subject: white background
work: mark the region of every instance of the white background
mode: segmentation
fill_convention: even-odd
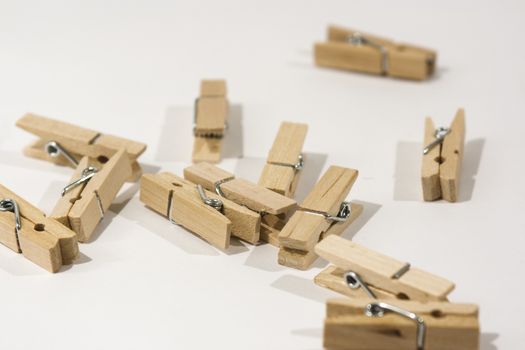
[[[305,146],[308,162],[297,192],[300,201],[330,163],[357,168],[361,172],[350,197],[365,204],[364,216],[350,228],[344,237],[457,282],[450,300],[480,304],[483,349],[523,349],[525,245],[523,215],[525,200],[523,149],[525,145],[525,47],[523,43],[525,4],[521,1],[259,1],[0,1],[0,181],[49,213],[72,171],[22,156],[22,147],[35,138],[13,126],[17,118],[29,111],[148,143],[148,150],[141,159],[147,172],[170,171],[180,175],[189,162],[192,144],[191,129],[192,105],[202,78],[226,78],[234,114],[223,167],[256,182],[281,120],[306,121],[310,127]],[[18,349],[321,349],[325,299],[336,295],[313,284],[312,278],[326,263],[319,261],[307,273],[278,266],[276,249],[270,246],[252,247],[236,241],[228,252],[221,252],[143,206],[138,199],[138,185],[127,184],[99,228],[94,241],[80,247],[82,255],[78,263],[53,276],[8,249],[0,246],[0,349]],[[323,39],[330,22],[438,49],[438,73],[431,80],[421,83],[315,68],[312,63],[312,43]],[[421,202],[419,171],[424,116],[432,115],[438,125],[448,125],[460,105],[466,108],[467,137],[459,203]]]

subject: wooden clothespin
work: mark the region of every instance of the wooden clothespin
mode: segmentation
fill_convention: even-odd
[[[80,159],[85,156],[90,157],[97,168],[101,168],[111,157],[121,149],[125,149],[131,162],[132,172],[129,181],[139,180],[142,170],[136,159],[147,149],[145,144],[111,135],[106,135],[99,132],[56,120],[32,114],[25,114],[15,125],[41,138],[25,148],[24,154],[30,157],[46,160],[61,165],[77,166],[75,159]]]
[[[300,172],[303,167],[303,158],[302,149],[308,128],[307,124],[284,122],[281,125],[268,156],[267,161],[260,178],[258,184],[280,194],[289,197],[293,197],[298,181]]]
[[[423,303],[415,301],[384,301],[359,298],[361,299],[335,299],[327,301],[327,313],[324,326],[324,347],[328,349],[361,350],[400,350],[479,350],[480,329],[478,317],[478,306],[470,304],[458,304],[438,302]]]
[[[345,202],[347,196],[358,175],[357,170],[335,166],[331,166],[318,182],[299,208],[282,229],[278,236],[280,247],[278,259],[279,264],[299,269],[307,269],[318,257],[314,249],[315,245],[329,235],[340,235],[359,216],[363,209],[361,205]]]
[[[315,248],[317,254],[336,266],[330,266],[315,277],[315,283],[321,286],[351,297],[368,297],[384,299],[406,299],[424,302],[431,301],[442,301],[447,300],[447,296],[455,287],[454,283],[425,271],[412,267],[407,263],[402,262],[368,249],[353,242],[336,236],[331,236],[321,241]]]
[[[427,117],[425,121],[425,127],[424,146],[422,164],[422,177],[423,197],[425,201],[432,201],[442,198],[450,202],[456,202],[458,198],[461,161],[463,156],[465,133],[465,114],[464,110],[460,108],[457,112],[455,117],[449,128],[441,127],[436,129],[431,118]]]
[[[285,214],[296,208],[297,205],[295,201],[272,191],[243,179],[235,178],[234,175],[215,166],[207,163],[200,163],[191,166],[184,169],[184,177],[188,180],[196,184],[200,184],[207,189],[215,192],[221,196],[259,213],[276,215]]]
[[[368,73],[415,80],[425,80],[434,73],[437,56],[435,51],[408,44],[396,43],[391,40],[352,30],[334,26],[329,26],[328,31],[328,41],[323,43],[316,43],[314,49],[315,63],[320,66]]]
[[[51,272],[57,272],[64,265],[72,264],[79,252],[77,238],[74,232],[65,227],[55,220],[46,217],[44,213],[5,187],[0,184],[0,242],[17,253],[21,253],[29,260]]]
[[[82,158],[74,173],[70,184],[63,189],[62,195],[52,212],[50,216],[74,231],[77,235],[79,241],[84,242],[88,241],[94,232],[97,226],[104,216],[114,199],[125,182],[130,178],[132,171],[130,162],[126,151],[122,149],[109,158],[111,159],[100,169],[90,164],[90,158],[86,157]]]
[[[192,158],[194,163],[205,162],[216,163],[220,161],[223,138],[227,124],[228,112],[229,108],[226,96],[226,82],[223,80],[204,80],[201,82],[200,97],[196,99],[195,104],[194,127],[194,145]]]
[[[178,224],[198,235],[218,248],[228,249],[230,241],[230,234],[254,244],[258,242],[260,231],[260,215],[250,210],[216,194],[206,190],[204,188],[170,173],[162,173],[160,174],[147,174],[142,177],[141,184],[140,200],[154,210],[168,217],[171,222]]]

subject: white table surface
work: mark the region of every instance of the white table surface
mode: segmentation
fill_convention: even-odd
[[[525,144],[525,48],[523,42],[525,5],[522,1],[500,1],[488,4],[477,1],[281,1],[24,1],[0,0],[0,182],[49,213],[72,170],[22,156],[22,148],[35,138],[14,126],[16,119],[29,111],[148,143],[148,149],[141,159],[147,172],[162,170],[180,174],[189,163],[192,145],[191,126],[192,105],[202,78],[226,78],[234,115],[222,167],[256,182],[281,120],[308,122],[310,127],[305,146],[308,161],[297,193],[301,200],[324,170],[332,164],[357,168],[361,173],[349,197],[366,205],[364,214],[344,237],[457,282],[450,300],[480,304],[483,350],[524,348],[524,247],[525,163],[520,156]],[[97,232],[94,242],[82,245],[78,263],[52,275],[1,245],[0,249],[1,349],[309,349],[322,349],[322,329],[326,299],[337,295],[314,285],[311,278],[327,263],[319,261],[306,273],[277,265],[277,251],[270,245],[254,247],[236,241],[228,252],[221,252],[142,205],[138,198],[138,184],[124,187]],[[312,65],[312,43],[323,39],[328,23],[345,25],[439,50],[438,73],[430,81],[419,83],[317,68]],[[467,137],[459,203],[423,203],[420,194],[419,169],[424,116],[431,115],[438,124],[448,125],[460,105],[466,108]]]

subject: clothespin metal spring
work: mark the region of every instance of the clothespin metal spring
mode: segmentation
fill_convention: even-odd
[[[95,167],[90,166],[83,170],[82,175],[78,180],[76,180],[64,187],[61,194],[63,196],[68,192],[74,188],[80,185],[89,181],[98,171],[99,170]]]
[[[423,149],[423,155],[425,155],[429,153],[433,148],[442,143],[443,143],[445,137],[451,132],[451,128],[442,127],[440,127],[435,130],[434,136],[437,138]]]
[[[380,51],[381,55],[381,74],[385,75],[388,71],[389,66],[388,61],[388,50],[383,46],[375,42],[370,40],[366,37],[359,33],[354,33],[348,37],[348,42],[353,45],[358,46],[364,45],[369,46],[376,49]]]
[[[21,228],[21,220],[19,207],[16,201],[12,199],[7,198],[7,199],[0,200],[0,212],[13,212],[13,213],[15,217],[15,231],[18,250],[21,251],[20,243],[19,238],[19,232]]]
[[[79,163],[70,153],[57,142],[55,141],[50,141],[45,145],[45,149],[48,155],[52,157],[59,157],[57,156],[62,155],[75,167],[77,167]]]

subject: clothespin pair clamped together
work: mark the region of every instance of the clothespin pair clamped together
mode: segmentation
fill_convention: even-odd
[[[0,184],[0,242],[14,251],[21,254],[34,263],[51,272],[58,272],[61,266],[72,264],[79,252],[76,233],[72,231],[55,220],[47,217],[43,212]]]
[[[408,44],[400,44],[387,39],[331,25],[328,29],[328,41],[323,43],[316,43],[314,49],[315,63],[319,66],[355,71],[379,75],[384,75],[399,78],[417,80],[423,80],[432,75],[435,70],[437,55],[435,51]]]
[[[202,162],[215,163],[220,162],[224,134],[227,127],[228,112],[229,108],[228,101],[226,97],[226,82],[223,80],[204,80],[201,82],[200,97],[195,100],[194,123],[194,141],[193,154],[192,158],[194,163]]]
[[[295,208],[296,204],[292,199],[283,196],[245,180],[233,177],[234,175],[208,163],[199,163],[184,169],[185,180],[168,173],[154,175],[150,174],[144,175],[141,182],[141,190],[140,197],[141,201],[154,210],[168,217],[171,222],[178,224],[198,235],[218,248],[224,249],[228,248],[231,234],[248,242],[254,244],[260,240],[261,214],[268,213],[275,215],[283,214]]]
[[[450,127],[440,127],[436,129],[432,120],[430,117],[426,118],[425,123],[425,129],[424,144],[421,175],[422,181],[423,195],[424,201],[433,201],[442,198],[450,202],[457,202],[459,193],[459,185],[461,162],[463,156],[465,133],[465,113],[463,109],[459,109]]]
[[[54,218],[77,233],[79,243],[88,241],[126,180],[134,180],[142,171],[136,158],[146,150],[146,145],[141,143],[114,136],[104,135],[98,132],[48,118],[27,114],[17,122],[18,126],[37,135],[41,138],[24,151],[27,155],[42,159],[47,159],[59,164],[67,164],[76,168],[70,184],[66,186],[50,217]],[[81,155],[82,159],[78,160]]]
[[[346,300],[330,300],[327,305],[327,314],[324,339],[325,347],[331,349],[373,349],[384,350],[407,349],[442,349],[460,349],[473,350],[479,348],[479,332],[478,309],[477,305],[455,304],[447,303],[447,295],[454,289],[454,283],[363,247],[353,242],[332,235],[315,246],[317,254],[334,264],[323,271],[316,277],[314,283],[351,297]]]

